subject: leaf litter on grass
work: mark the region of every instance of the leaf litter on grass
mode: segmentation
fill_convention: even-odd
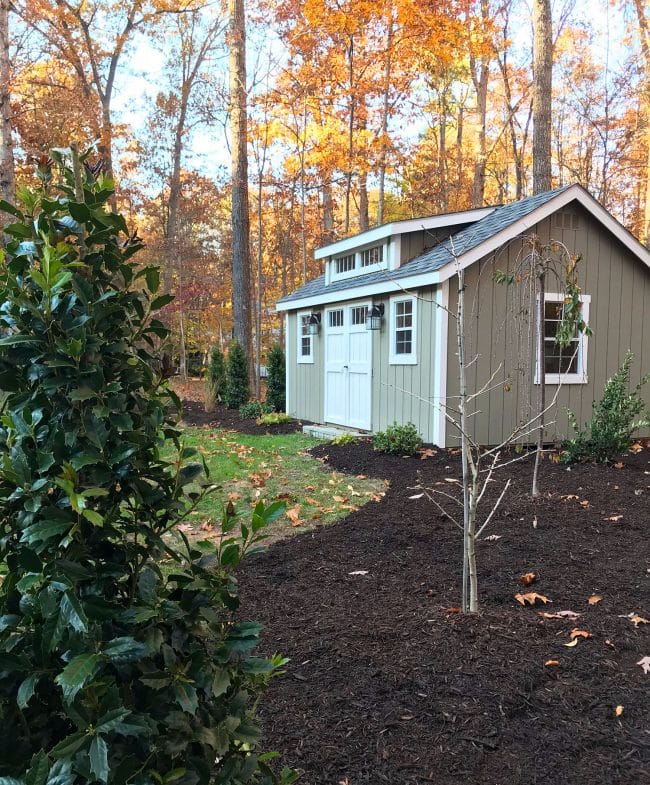
[[[194,516],[181,526],[185,535],[206,538],[218,538],[220,534],[219,522],[224,501],[232,501],[246,518],[246,512],[261,500],[267,503],[279,500],[286,504],[285,514],[275,523],[270,539],[274,540],[298,531],[335,522],[368,502],[378,502],[384,497],[386,486],[383,480],[331,471],[306,451],[320,441],[299,433],[277,435],[253,436],[218,430],[187,428],[184,433],[186,445],[195,447],[203,456],[210,471],[210,482],[217,486],[216,492],[202,503]]]

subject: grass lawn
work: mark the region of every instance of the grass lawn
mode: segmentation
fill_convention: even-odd
[[[268,503],[279,499],[285,502],[286,510],[270,531],[270,539],[279,539],[297,531],[302,531],[333,523],[369,501],[380,501],[387,485],[381,480],[363,475],[352,476],[330,470],[319,460],[307,454],[306,450],[323,442],[300,433],[256,436],[206,428],[187,427],[184,432],[184,444],[197,448],[205,459],[210,471],[210,482],[219,487],[216,492],[204,500],[200,506],[181,527],[190,536],[219,536],[219,523],[224,505],[230,500],[240,512],[254,506],[260,499]]]

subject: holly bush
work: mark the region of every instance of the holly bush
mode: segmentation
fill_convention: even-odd
[[[238,409],[249,401],[250,391],[246,353],[239,343],[235,340],[231,344],[229,348],[226,370],[226,383],[223,397],[225,405],[229,408],[234,409]]]
[[[286,407],[286,386],[285,363],[285,355],[282,346],[276,343],[269,351],[267,361],[267,367],[268,375],[267,382],[266,401],[273,407],[274,411],[280,412],[284,412]]]
[[[169,300],[158,292],[158,269],[137,267],[132,258],[141,246],[121,216],[106,210],[113,183],[87,165],[68,168],[66,150],[55,155],[59,185],[49,164],[40,169],[41,186],[35,191],[21,190],[18,205],[0,204],[15,220],[4,229],[9,238],[0,267],[0,387],[4,392],[0,425],[0,785],[79,785],[84,784],[185,785],[290,782],[295,776],[286,769],[276,778],[265,756],[254,752],[260,735],[253,708],[267,681],[285,662],[278,656],[268,659],[252,657],[261,626],[236,620],[238,597],[233,571],[245,554],[259,548],[264,526],[281,512],[279,505],[259,505],[236,537],[237,517],[231,507],[224,511],[220,543],[190,543],[176,527],[207,491],[199,483],[204,467],[182,443],[175,412],[180,403],[156,372],[156,358],[167,331],[154,314]],[[171,442],[177,449],[172,459],[163,447]]]

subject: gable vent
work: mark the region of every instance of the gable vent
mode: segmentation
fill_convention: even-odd
[[[578,215],[572,212],[566,211],[560,211],[556,213],[555,212],[554,221],[555,226],[559,228],[575,230],[579,228],[579,222]]]

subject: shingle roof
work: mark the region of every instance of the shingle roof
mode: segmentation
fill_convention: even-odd
[[[327,286],[324,274],[311,281],[277,302],[284,303],[380,283],[393,281],[409,276],[434,272],[473,249],[519,220],[523,218],[571,186],[564,186],[559,188],[512,203],[498,207],[486,217],[452,235],[449,239],[402,265],[396,270],[384,270],[331,282]]]

